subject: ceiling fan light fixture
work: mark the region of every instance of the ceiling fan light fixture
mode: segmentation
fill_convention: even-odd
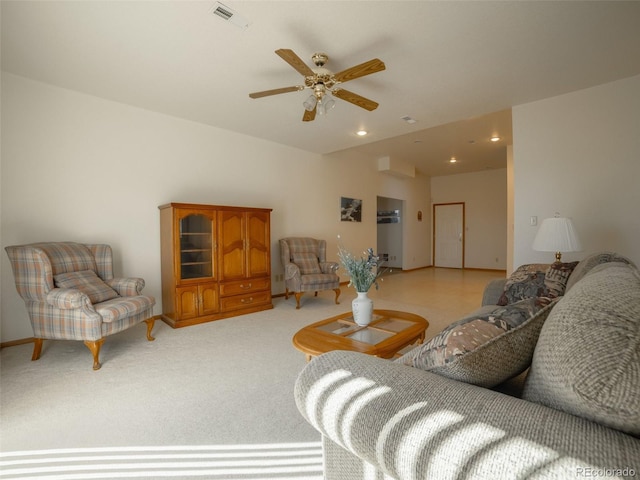
[[[335,102],[333,99],[329,98],[325,98],[324,102],[323,100],[323,106],[326,114],[329,110],[330,110],[335,107]]]
[[[303,102],[303,105],[306,111],[313,111],[317,104],[318,100],[316,96],[312,94]]]

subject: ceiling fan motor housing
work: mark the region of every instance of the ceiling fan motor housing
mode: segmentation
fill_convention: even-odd
[[[328,62],[329,58],[327,54],[323,53],[316,53],[312,56],[312,60],[316,66],[321,67],[325,65]]]

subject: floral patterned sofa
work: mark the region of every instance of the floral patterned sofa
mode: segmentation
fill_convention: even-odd
[[[294,391],[297,405],[304,418],[322,434],[326,480],[555,478],[559,479],[601,476],[632,478],[640,473],[640,271],[631,261],[615,253],[603,252],[589,256],[577,264],[522,266],[507,279],[491,282],[484,291],[483,307],[393,362],[353,352],[336,351],[317,357],[299,374]]]

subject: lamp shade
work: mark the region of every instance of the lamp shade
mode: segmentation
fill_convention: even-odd
[[[537,251],[556,252],[572,252],[581,251],[582,247],[571,219],[560,217],[544,219],[537,233],[533,243],[533,249]]]

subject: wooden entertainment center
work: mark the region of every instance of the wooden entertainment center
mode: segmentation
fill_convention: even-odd
[[[270,209],[178,203],[160,205],[162,299],[163,307],[162,320],[174,328],[187,326],[273,308],[271,294]]]

